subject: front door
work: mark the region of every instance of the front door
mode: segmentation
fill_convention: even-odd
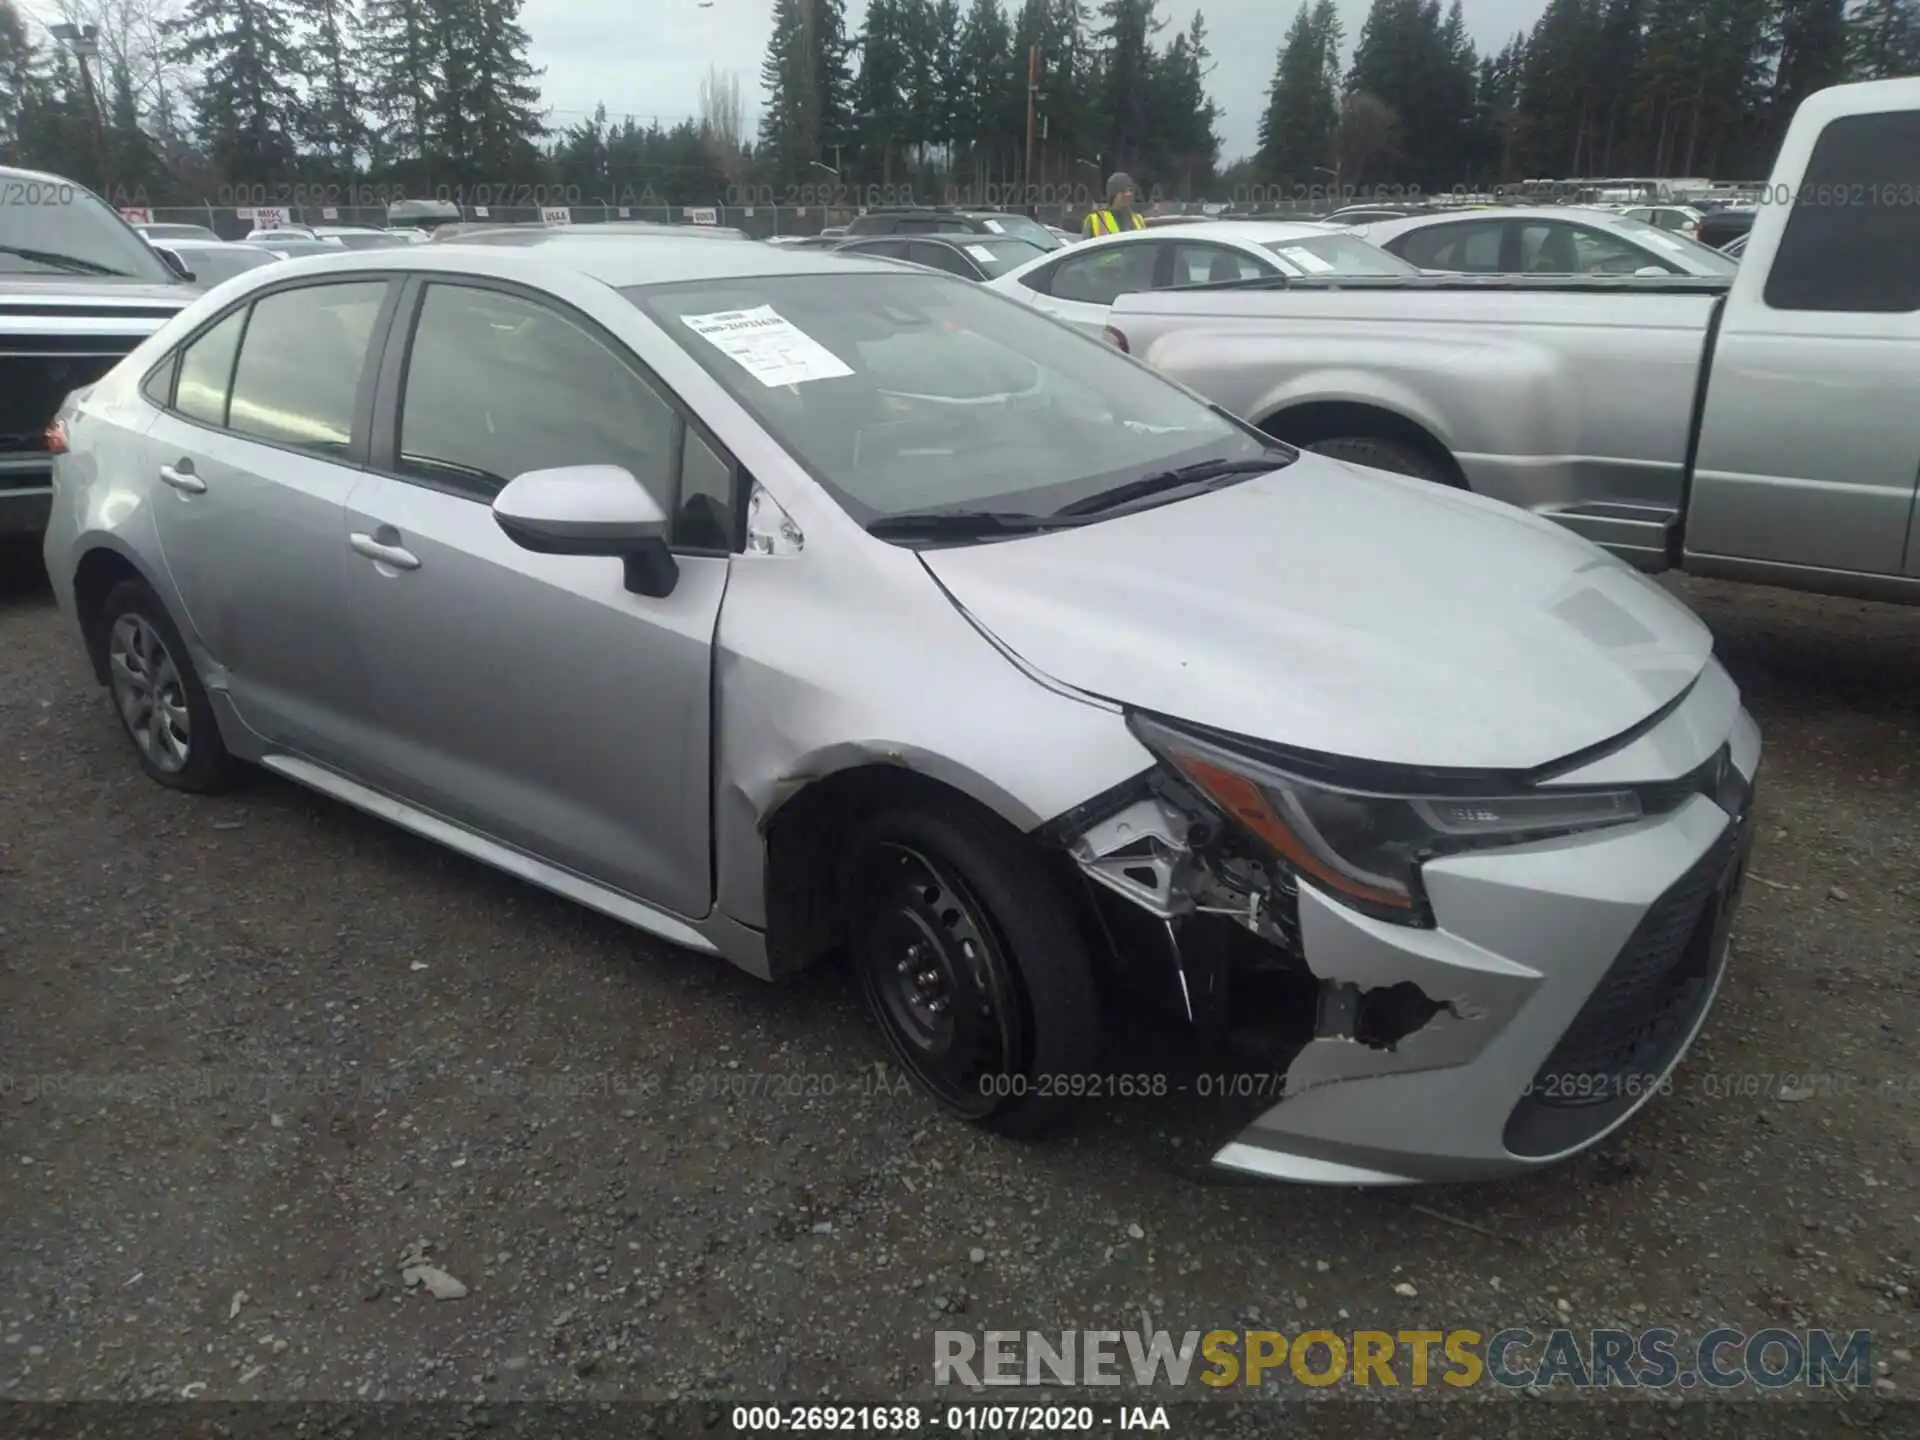
[[[390,281],[360,278],[274,290],[227,316],[183,347],[169,404],[148,431],[143,450],[155,471],[153,518],[167,570],[182,603],[185,629],[205,660],[210,686],[226,690],[241,719],[270,744],[339,765],[352,759],[367,697],[346,618],[347,553],[344,540],[345,500],[359,478],[360,416],[370,383],[367,361]]]
[[[729,569],[736,508],[734,467],[638,368],[620,343],[556,302],[474,284],[430,282],[419,292],[394,437],[348,500],[352,610],[382,731],[374,783],[420,808],[690,920],[705,916],[712,904],[710,751],[712,643]],[[579,464],[621,465],[675,517],[679,584],[663,599],[629,593],[619,560],[534,554],[515,545],[494,521],[489,503],[505,481],[527,471]]]

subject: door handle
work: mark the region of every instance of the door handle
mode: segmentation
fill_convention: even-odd
[[[419,569],[421,562],[417,556],[400,546],[384,544],[368,534],[357,532],[350,535],[350,545],[357,553],[397,569],[410,570]]]
[[[207,492],[207,484],[193,473],[190,465],[183,469],[170,465],[162,465],[159,470],[159,475],[162,481],[175,490],[190,494],[199,494]]]

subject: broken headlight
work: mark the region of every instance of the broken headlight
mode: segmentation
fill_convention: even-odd
[[[1597,828],[1641,818],[1640,797],[1630,791],[1537,792],[1468,796],[1375,793],[1351,789],[1295,774],[1137,715],[1131,725],[1143,743],[1225,814],[1263,842],[1302,877],[1362,912],[1404,923],[1418,922],[1423,910],[1417,879],[1420,863],[1436,855]]]

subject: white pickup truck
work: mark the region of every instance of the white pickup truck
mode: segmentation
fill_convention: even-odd
[[[1427,276],[1376,280],[1273,279],[1123,295],[1109,315],[1109,341],[1285,440],[1360,463],[1463,486],[1552,518],[1649,570],[1673,569],[1831,593],[1920,604],[1920,78],[1837,86],[1810,97],[1795,115],[1734,279]]]

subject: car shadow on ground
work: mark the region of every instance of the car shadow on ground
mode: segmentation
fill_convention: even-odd
[[[0,607],[23,610],[53,604],[53,592],[47,572],[37,550],[29,546],[0,546]]]

